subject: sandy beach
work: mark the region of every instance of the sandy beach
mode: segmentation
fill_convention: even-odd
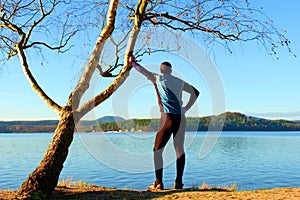
[[[292,200],[296,200],[300,199],[300,188],[280,188],[264,190],[240,191],[225,191],[222,189],[212,189],[208,190],[204,189],[193,189],[173,190],[153,191],[155,192],[137,190],[133,190],[110,188],[93,186],[87,187],[57,187],[52,196],[50,200],[65,199],[97,200],[108,199],[132,200],[145,199],[167,200],[172,199],[194,199],[217,200],[226,200],[230,199],[247,200],[253,199],[268,200],[270,199],[275,200],[282,200],[287,199]],[[6,200],[14,198],[15,192],[13,191],[0,191],[0,200]]]

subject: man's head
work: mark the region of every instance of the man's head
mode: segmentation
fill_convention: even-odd
[[[171,74],[172,72],[172,65],[168,62],[164,61],[166,62],[162,62],[160,66],[160,70],[162,74]]]

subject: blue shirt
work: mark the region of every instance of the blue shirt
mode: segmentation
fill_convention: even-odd
[[[158,90],[159,95],[161,99],[163,109],[164,113],[179,114],[184,114],[184,110],[182,108],[182,92],[184,85],[184,81],[170,74],[161,74],[163,75],[154,74],[155,80],[156,78],[156,83]]]

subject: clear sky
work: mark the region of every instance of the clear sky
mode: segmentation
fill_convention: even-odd
[[[300,119],[300,96],[299,92],[300,84],[300,41],[299,37],[300,33],[299,11],[300,1],[296,0],[278,0],[255,2],[261,5],[279,30],[283,29],[287,31],[286,35],[291,41],[292,51],[299,56],[295,58],[283,48],[279,50],[280,60],[276,60],[267,55],[265,51],[254,43],[245,43],[242,47],[237,44],[233,54],[229,54],[225,49],[215,49],[213,60],[218,70],[225,91],[225,110],[241,112],[246,114],[271,118]],[[15,58],[0,68],[0,120],[31,120],[58,119],[55,113],[48,108],[31,89],[29,84],[24,76],[17,58]],[[119,115],[126,118],[141,118],[158,117],[155,94],[151,85],[140,75],[132,71],[127,81],[111,99],[99,106],[87,117],[91,119],[108,115]],[[80,73],[80,69],[86,61],[85,55],[68,52],[67,54],[49,62],[44,62],[40,59],[33,56],[29,57],[32,67],[32,71],[40,84],[51,97],[61,105],[65,104],[72,89]],[[204,116],[212,114],[212,95],[206,82],[201,74],[193,73],[193,68],[187,61],[173,55],[162,54],[147,57],[141,62],[153,71],[157,71],[160,62],[167,60],[172,61],[175,72],[200,90],[201,95],[193,109],[186,114],[190,116]],[[97,79],[93,81],[91,93],[87,97],[100,90],[109,80]],[[186,70],[182,66],[186,66],[190,70]],[[47,56],[57,56],[53,53]],[[139,86],[132,86],[137,82]]]

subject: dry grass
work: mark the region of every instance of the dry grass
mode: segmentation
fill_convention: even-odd
[[[90,182],[86,181],[82,181],[80,180],[74,181],[73,182],[72,177],[68,177],[67,179],[62,178],[61,181],[58,182],[57,186],[60,187],[77,187],[81,188],[82,187],[87,187],[94,186],[96,185],[92,185]]]
[[[221,186],[219,185],[215,187],[213,186],[209,186],[205,183],[203,183],[202,186],[201,186],[197,189],[204,191],[222,191],[233,192],[237,190],[237,185],[238,184],[234,183],[230,186]]]
[[[0,200],[6,200],[13,199],[15,196],[16,191],[15,193],[15,191],[7,190],[0,190]]]

